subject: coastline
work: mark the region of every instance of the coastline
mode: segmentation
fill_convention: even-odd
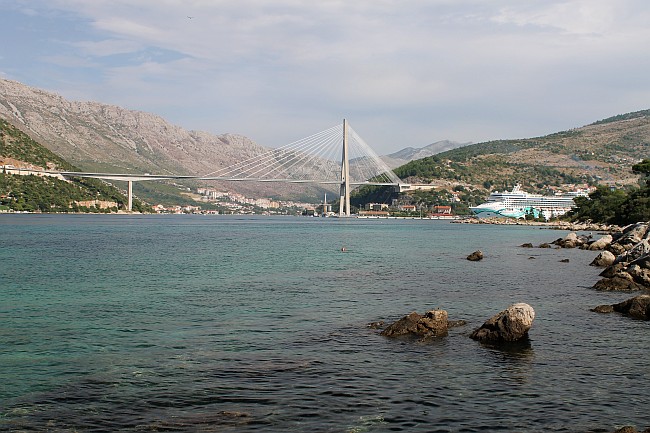
[[[577,223],[562,221],[545,222],[518,220],[506,218],[481,218],[471,217],[452,221],[453,223],[468,224],[512,225],[529,226],[538,226],[556,230],[579,231],[588,231],[612,233],[622,231],[619,226],[614,225],[591,223],[592,222]]]

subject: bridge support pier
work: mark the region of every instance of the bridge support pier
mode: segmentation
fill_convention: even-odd
[[[127,208],[128,212],[132,212],[132,190],[133,182],[132,180],[128,180],[128,203]]]
[[[350,197],[349,174],[348,140],[347,139],[347,122],[344,118],[343,123],[343,148],[342,153],[341,176],[339,211],[339,216],[350,216]]]

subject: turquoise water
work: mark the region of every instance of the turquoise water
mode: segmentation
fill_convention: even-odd
[[[629,298],[629,294],[601,293],[588,289],[598,278],[598,270],[587,265],[597,253],[578,250],[523,249],[519,244],[549,242],[567,233],[530,227],[452,224],[444,221],[174,216],[46,215],[1,215],[0,226],[0,431],[100,431],[336,432],[611,431],[622,424],[650,427],[650,367],[647,361],[650,323],[590,312],[588,308]],[[466,337],[487,318],[515,302],[531,303],[537,314],[527,346],[507,349],[486,347]],[[365,324],[380,320],[390,322],[412,311],[422,312],[435,307],[447,309],[451,320],[465,319],[469,325],[452,329],[448,337],[427,343],[386,339]],[[482,262],[468,262],[464,257],[478,248],[486,254]]]

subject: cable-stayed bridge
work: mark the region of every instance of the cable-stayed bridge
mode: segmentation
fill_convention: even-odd
[[[73,172],[49,172],[63,175],[65,177],[87,177],[128,182],[128,210],[132,210],[132,182],[177,179],[241,182],[255,182],[311,183],[338,186],[340,199],[339,216],[350,216],[350,191],[356,187],[364,185],[389,186],[401,188],[400,190],[409,189],[409,185],[404,184],[372,149],[350,126],[346,120],[341,124],[278,148],[274,148],[231,165],[200,176],[184,175],[130,174]]]

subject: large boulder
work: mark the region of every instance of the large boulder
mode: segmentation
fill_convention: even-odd
[[[646,320],[650,320],[650,295],[640,295],[617,304],[612,305],[614,311],[618,312],[631,317]]]
[[[484,256],[481,250],[478,250],[474,252],[467,256],[467,260],[472,261],[478,261],[482,260]]]
[[[412,335],[422,337],[436,337],[448,335],[448,313],[444,310],[437,309],[428,311],[423,317],[416,312],[413,312],[395,322],[382,331],[381,335],[388,337],[396,337],[406,335]]]
[[[650,288],[650,268],[644,265],[644,261],[634,261],[627,267],[626,271],[633,279],[636,283],[646,288]],[[650,255],[645,257],[650,259]]]
[[[590,236],[582,235],[578,236],[575,232],[570,232],[568,235],[553,242],[556,246],[557,245],[562,248],[572,248],[581,247],[587,244],[590,239]]]
[[[605,267],[611,266],[615,262],[616,258],[612,252],[606,251],[602,251],[590,264],[590,266]]]
[[[618,312],[626,316],[644,320],[650,320],[650,295],[640,295],[617,304],[609,305],[600,305],[590,310],[592,311],[602,313]]]
[[[535,313],[532,307],[525,303],[518,303],[510,306],[505,310],[499,313],[488,320],[479,328],[473,331],[470,337],[473,339],[484,342],[511,342],[520,340],[526,337],[535,317]]]
[[[605,250],[612,242],[613,241],[613,237],[612,236],[608,234],[609,235],[605,235],[593,242],[588,246],[588,250],[597,251]]]
[[[629,250],[644,239],[648,239],[650,235],[649,228],[650,222],[638,222],[640,223],[631,224],[623,228],[622,232],[614,237],[614,240],[611,245],[616,251],[611,251],[616,254],[620,254],[620,249]]]
[[[616,263],[622,262],[626,263],[631,262],[640,258],[650,253],[650,243],[647,239],[643,239],[634,245],[630,248],[625,250],[625,251],[616,257]]]
[[[593,289],[604,291],[635,291],[642,290],[644,287],[636,283],[630,275],[626,273],[620,273],[610,278],[604,278],[600,280],[594,284]]]

